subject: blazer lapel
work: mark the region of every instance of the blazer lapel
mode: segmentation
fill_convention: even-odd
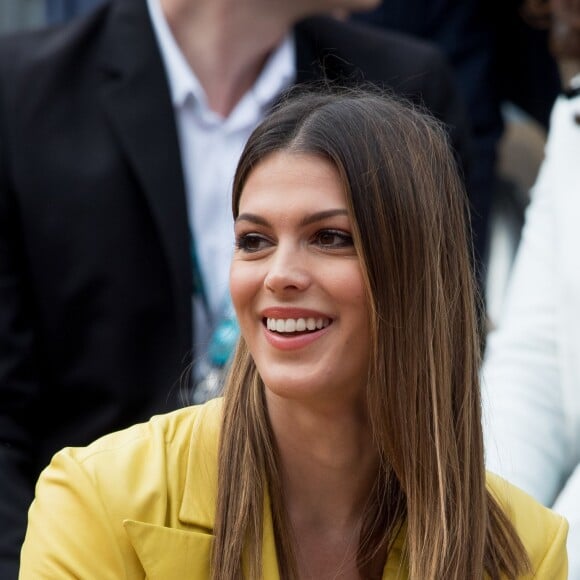
[[[185,481],[176,516],[178,522],[170,527],[127,519],[124,523],[125,530],[146,574],[147,578],[160,580],[188,578],[203,580],[209,578],[209,573],[215,516],[215,507],[217,487],[217,460],[222,411],[222,399],[214,399],[199,409],[191,429],[189,452],[184,459]]]
[[[216,399],[204,405],[204,413],[199,413],[197,425],[192,429],[192,436],[187,463],[186,479],[179,515],[180,523],[195,531],[185,533],[194,537],[181,540],[181,549],[188,549],[199,555],[202,550],[210,549],[213,538],[212,534],[215,522],[215,509],[217,497],[218,451],[222,412],[222,399]],[[269,497],[267,493],[264,502],[264,517],[262,550],[263,568],[263,578],[269,580],[279,580],[279,575]],[[245,554],[243,560],[244,569],[248,570]],[[165,578],[181,576],[173,575]]]
[[[126,520],[123,525],[139,559],[148,579],[155,580],[160,580],[188,578],[204,580],[210,577],[210,563],[213,535],[203,531],[187,531],[173,528],[169,528],[131,520]]]
[[[148,578],[155,580],[190,578],[194,580],[206,580],[209,576],[215,517],[218,466],[217,461],[222,409],[222,399],[215,399],[202,406],[196,416],[195,423],[192,427],[188,456],[183,458],[186,476],[177,516],[178,524],[170,527],[132,520],[125,520],[124,525],[127,535]],[[267,492],[264,501],[264,517],[262,555],[263,563],[262,578],[266,580],[280,580],[269,496]],[[403,559],[406,526],[402,526],[383,571],[383,580],[408,577],[408,570]],[[247,554],[243,554],[243,568],[247,570]]]
[[[177,131],[166,77],[144,0],[117,0],[111,7],[111,13],[101,48],[99,67],[103,76],[99,97],[145,196],[165,253],[173,284],[174,298],[181,342],[187,350],[191,343],[191,288],[192,280],[185,192]]]

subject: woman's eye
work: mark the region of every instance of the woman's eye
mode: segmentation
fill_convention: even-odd
[[[247,252],[256,252],[261,250],[268,246],[269,244],[268,240],[264,237],[260,235],[256,234],[244,234],[236,237],[236,248],[242,251]]]
[[[315,243],[324,248],[340,248],[349,247],[353,245],[352,237],[344,232],[333,230],[322,230],[315,235]]]

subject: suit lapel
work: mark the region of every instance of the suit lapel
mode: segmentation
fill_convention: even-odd
[[[191,343],[191,266],[185,192],[177,132],[167,81],[144,0],[119,0],[111,4],[111,12],[101,49],[99,64],[103,77],[99,96],[137,180],[141,186],[163,247],[171,277],[181,344],[188,350]]]

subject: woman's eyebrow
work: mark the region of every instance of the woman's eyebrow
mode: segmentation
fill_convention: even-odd
[[[262,217],[256,214],[248,213],[244,213],[238,215],[235,220],[236,224],[240,221],[245,221],[253,223],[258,225],[262,225],[266,226],[270,223]]]
[[[345,215],[348,216],[348,211],[344,208],[337,208],[323,211],[312,214],[303,218],[300,222],[301,226],[309,225],[328,218],[341,215]]]
[[[342,215],[348,216],[348,211],[343,208],[337,208],[314,213],[305,217],[300,220],[299,225],[304,226],[332,217]],[[237,216],[236,223],[240,221],[247,221],[259,225],[269,226],[269,221],[259,215],[250,213],[242,213]]]

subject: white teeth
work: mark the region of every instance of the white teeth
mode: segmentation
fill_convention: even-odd
[[[266,323],[268,330],[283,333],[302,332],[306,330],[312,331],[317,329],[321,329],[326,327],[330,324],[330,320],[326,318],[316,318],[283,319],[267,318]]]

